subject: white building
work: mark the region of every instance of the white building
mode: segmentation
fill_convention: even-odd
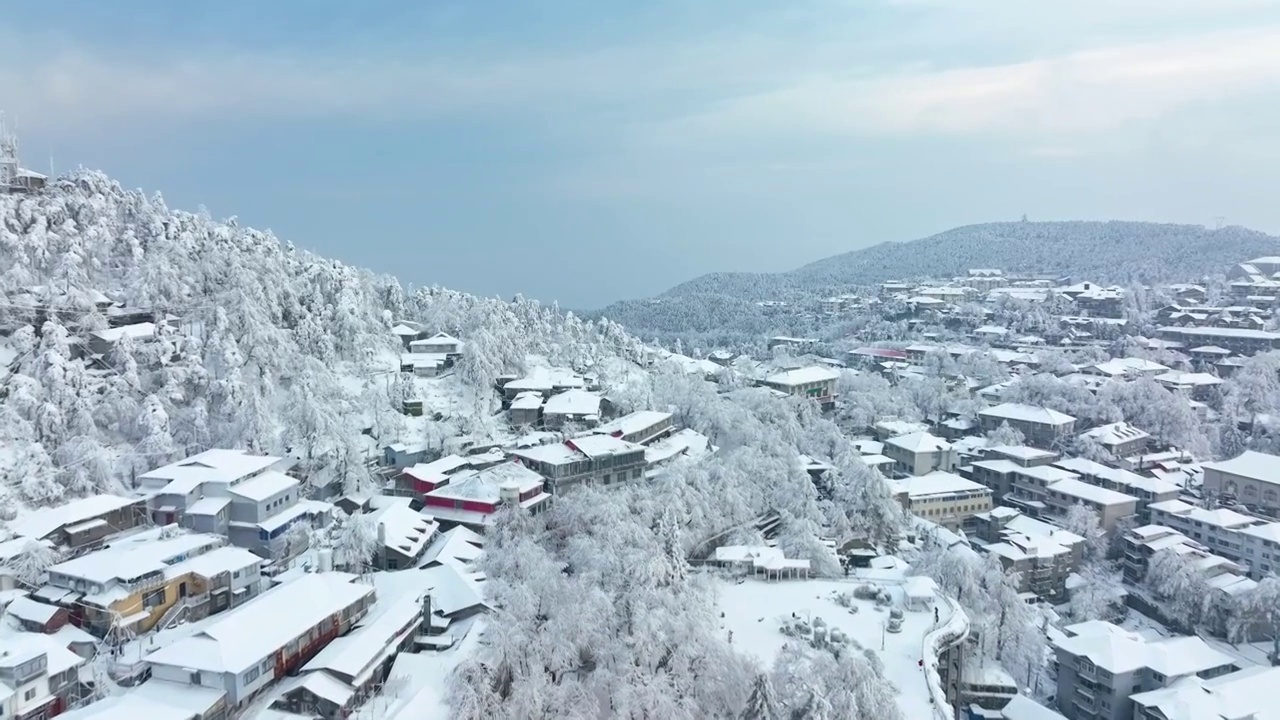
[[[1280,574],[1280,523],[1266,523],[1243,528],[1238,531],[1243,547],[1243,561],[1249,565],[1251,579],[1260,580],[1269,575]]]
[[[79,699],[81,692],[79,672],[85,660],[51,637],[33,633],[16,633],[6,635],[0,648],[0,718],[22,720],[37,720],[54,716],[63,711],[69,699]]]
[[[835,388],[840,373],[830,368],[815,365],[773,374],[765,378],[764,382],[767,386],[796,397],[804,397],[812,399],[824,406],[834,403],[836,395]]]
[[[560,428],[569,423],[593,426],[599,422],[601,416],[603,398],[596,393],[577,389],[572,389],[555,395],[548,399],[543,407],[543,423],[548,428]]]
[[[1189,676],[1160,689],[1139,693],[1132,696],[1134,720],[1272,720],[1280,715],[1276,708],[1275,694],[1280,682],[1280,667],[1250,667],[1235,672],[1206,679],[1199,676]]]
[[[1280,457],[1252,451],[1246,451],[1236,457],[1225,461],[1203,463],[1203,491],[1207,497],[1222,497],[1256,507],[1263,513],[1280,518]]]
[[[906,491],[910,508],[913,514],[951,530],[961,529],[972,530],[975,524],[974,516],[989,511],[992,506],[991,489],[950,472],[938,471],[924,475],[910,477],[898,482]]]
[[[982,431],[988,433],[997,429],[1005,423],[1022,434],[1028,444],[1044,448],[1051,448],[1072,434],[1074,430],[1076,418],[1047,408],[1015,403],[1004,403],[983,410],[978,414]]]
[[[1081,434],[1080,438],[1089,438],[1098,442],[1116,458],[1122,458],[1145,452],[1151,440],[1150,434],[1124,421],[1120,421],[1096,427]]]
[[[1244,538],[1239,534],[1244,529],[1265,523],[1261,520],[1224,508],[1209,510],[1175,499],[1149,505],[1150,523],[1170,527],[1203,544],[1216,554],[1234,561],[1243,561],[1245,557]]]
[[[950,471],[955,469],[956,462],[952,446],[946,441],[927,432],[919,432],[888,439],[884,442],[883,454],[893,459],[898,472],[908,475],[923,475],[936,471]]]

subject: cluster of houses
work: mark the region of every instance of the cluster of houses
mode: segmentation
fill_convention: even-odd
[[[297,713],[308,718],[343,718],[378,690],[391,674],[399,653],[446,651],[465,638],[484,608],[481,574],[473,566],[483,553],[484,538],[447,514],[451,508],[414,509],[409,497],[377,496],[352,509],[367,512],[378,541],[363,566],[334,570],[334,549],[308,546],[310,533],[290,533],[292,526],[321,531],[333,521],[336,505],[304,497],[306,483],[292,476],[293,460],[216,448],[140,475],[136,496],[97,495],[28,513],[8,524],[11,537],[0,543],[0,718],[45,718],[61,714],[77,718],[141,717],[198,720],[242,717],[248,710]],[[396,594],[384,598],[362,577],[369,570],[401,570]],[[15,571],[33,550],[57,553],[35,584]],[[89,668],[104,663],[113,682],[134,686],[128,693],[103,696],[102,680]],[[455,495],[485,483],[458,479]]]

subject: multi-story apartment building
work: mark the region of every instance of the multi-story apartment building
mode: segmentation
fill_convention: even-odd
[[[1012,472],[1013,488],[1005,499],[1006,503],[1036,518],[1063,518],[1073,505],[1082,504],[1098,514],[1101,529],[1109,532],[1121,519],[1135,514],[1137,501],[1134,497],[1083,482],[1076,474],[1053,466],[1035,466],[1027,468],[1018,468]]]
[[[1250,577],[1256,581],[1271,575],[1280,574],[1280,523],[1267,523],[1243,528],[1238,531],[1244,549],[1243,560],[1249,567]]]
[[[1137,635],[1106,622],[1088,621],[1065,628],[1065,636],[1054,640],[1058,682],[1057,702],[1060,711],[1070,720],[1131,720],[1134,716],[1133,695],[1165,688],[1185,678],[1194,677],[1209,679],[1229,674],[1238,669],[1233,658],[1215,650],[1198,637],[1175,637],[1149,642]]]
[[[552,493],[558,493],[580,483],[595,482],[605,485],[636,480],[643,477],[646,465],[644,446],[606,435],[595,435],[570,439],[562,443],[515,450],[511,453],[522,464],[543,477]]]
[[[1074,417],[1047,408],[1015,403],[1003,403],[979,412],[980,427],[984,433],[990,433],[1006,423],[1012,428],[1018,430],[1029,444],[1037,447],[1049,449],[1054,448],[1073,435],[1076,421]]]
[[[1252,526],[1267,524],[1263,521],[1225,508],[1209,510],[1192,505],[1177,499],[1152,504],[1149,508],[1150,523],[1171,528],[1204,545],[1213,553],[1234,561],[1245,561],[1244,540],[1239,532]]]
[[[1043,600],[1054,602],[1065,599],[1067,577],[1080,567],[1074,559],[1073,550],[1046,537],[1035,537],[1014,533],[1007,533],[1002,541],[983,546],[983,550],[999,558],[1006,572],[1015,572],[1018,580],[1017,589],[1019,593],[1030,593]]]
[[[1236,457],[1225,461],[1203,463],[1203,491],[1207,497],[1236,501],[1255,508],[1261,513],[1274,517],[1280,517],[1280,457],[1252,451],[1246,451]]]
[[[1112,467],[1082,458],[1069,458],[1055,462],[1054,466],[1076,473],[1080,479],[1090,484],[1125,494],[1136,499],[1136,514],[1140,522],[1151,522],[1148,509],[1151,504],[1176,500],[1183,490],[1175,484],[1156,478],[1140,475],[1131,471]]]
[[[1254,585],[1247,579],[1248,567],[1213,553],[1204,545],[1171,528],[1157,525],[1148,525],[1128,530],[1123,538],[1124,550],[1122,567],[1126,581],[1137,584],[1144,579],[1153,557],[1159,552],[1168,551],[1181,555],[1193,570],[1203,576],[1210,586],[1229,595]]]
[[[227,707],[240,712],[267,687],[298,669],[336,638],[346,633],[366,616],[375,599],[374,587],[353,581],[355,576],[344,573],[313,573],[281,585],[198,632],[148,655],[146,659],[153,679],[210,689],[224,694]]]
[[[291,458],[252,455],[239,450],[211,449],[181,461],[153,470],[138,477],[138,486],[150,493],[148,504],[153,519],[159,524],[178,523],[195,531],[226,535],[233,544],[250,550],[268,560],[280,560],[291,552],[285,537],[288,528],[298,522],[325,523],[328,517],[323,503],[301,502],[303,490],[299,480],[285,474],[297,462]]]
[[[996,446],[982,449],[981,454],[982,459],[973,461],[968,466],[960,468],[961,474],[992,489],[995,501],[999,503],[1013,490],[1014,477],[1020,469],[1048,465],[1059,458],[1059,454],[1025,446]]]
[[[1167,326],[1159,328],[1159,334],[1162,339],[1182,342],[1191,346],[1211,345],[1223,348],[1242,355],[1251,355],[1280,347],[1280,334],[1257,329],[1226,327],[1188,327]]]
[[[172,612],[183,611],[199,617],[236,605],[257,594],[261,586],[261,559],[242,549],[226,548],[225,537],[208,534],[188,534],[165,537],[163,529],[139,534],[104,549],[59,563],[49,568],[47,586],[36,593],[37,598],[46,597],[69,608],[73,622],[98,635],[105,635],[112,627],[125,627],[137,632],[152,630]]]
[[[1045,522],[1024,515],[1015,509],[1001,506],[976,516],[975,537],[981,541],[980,548],[999,557],[1006,570],[1016,570],[1019,574],[1019,592],[1029,592],[1049,601],[1065,597],[1067,577],[1078,570],[1082,561],[1085,542],[1084,538]]]
[[[975,515],[991,510],[991,489],[949,472],[938,471],[921,476],[909,477],[899,482],[906,490],[910,511],[914,514],[951,530],[963,529],[970,532],[976,525]]]
[[[920,432],[888,439],[883,444],[883,454],[894,461],[894,472],[903,475],[919,476],[938,471],[950,471],[955,469],[955,457],[951,445],[943,439],[926,432]]]

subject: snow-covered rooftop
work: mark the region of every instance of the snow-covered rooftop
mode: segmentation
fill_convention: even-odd
[[[20,596],[13,599],[5,609],[6,613],[23,621],[43,625],[53,619],[60,609],[58,606],[43,603],[25,596]]]
[[[282,473],[275,471],[268,471],[233,486],[230,491],[236,495],[257,502],[263,501],[285,492],[296,489],[300,484],[298,480]]]
[[[156,325],[151,321],[95,331],[90,334],[94,337],[105,342],[114,343],[127,336],[134,339],[141,339],[153,337],[156,333]]]
[[[423,581],[430,595],[432,612],[446,617],[464,610],[484,605],[481,577],[472,573],[465,573],[452,564],[446,563],[415,571],[422,574]]]
[[[1154,513],[1163,513],[1183,517],[1197,524],[1202,523],[1215,527],[1230,529],[1240,529],[1263,523],[1259,519],[1247,516],[1227,508],[1218,508],[1211,510],[1195,506],[1176,499],[1151,504],[1147,508]]]
[[[34,539],[45,539],[62,528],[106,515],[139,502],[137,499],[103,494],[74,500],[58,506],[34,509],[20,515],[9,523],[9,530],[17,536]]]
[[[463,500],[473,500],[488,503],[500,502],[502,485],[513,482],[522,494],[541,487],[544,482],[543,478],[535,472],[520,464],[512,462],[497,465],[481,470],[466,470],[453,475],[448,484],[426,493],[432,497],[453,498]],[[427,512],[435,512],[434,508]]]
[[[645,448],[645,456],[647,464],[652,465],[663,462],[682,454],[692,457],[697,457],[714,450],[706,436],[691,429],[686,428],[656,442]]]
[[[1239,671],[1207,680],[1195,676],[1187,677],[1168,687],[1157,690],[1134,694],[1131,698],[1137,708],[1155,708],[1166,720],[1204,720],[1208,718],[1223,718],[1257,720],[1280,720],[1280,709],[1275,702],[1275,688],[1280,682],[1280,667],[1251,667]]]
[[[370,517],[383,534],[386,546],[392,548],[410,557],[417,557],[435,535],[439,526],[431,519],[411,509],[407,504],[388,505],[370,513]]]
[[[453,563],[461,569],[480,558],[483,554],[484,537],[465,527],[460,525],[438,535],[424,553],[420,565],[424,567],[440,563]]]
[[[231,611],[196,635],[180,640],[149,655],[146,660],[151,663],[216,672],[242,672],[270,657],[288,643],[374,592],[371,586],[352,582],[352,576],[342,573],[311,573],[266,592],[254,601]]]
[[[788,370],[770,375],[764,381],[771,385],[793,387],[812,383],[831,382],[839,379],[839,372],[827,367],[815,365],[806,367]]]
[[[536,410],[542,407],[543,399],[540,393],[530,391],[526,391],[520,393],[511,403],[510,408],[513,410]]]
[[[885,441],[885,444],[894,446],[915,454],[947,451],[951,449],[951,445],[943,439],[926,432],[918,432],[907,435],[891,438]]]
[[[594,429],[593,433],[602,434],[608,434],[619,433],[623,435],[628,435],[646,430],[671,419],[673,413],[648,410],[640,410],[615,419]]]
[[[567,440],[566,444],[576,449],[587,457],[594,458],[644,450],[643,446],[608,435],[588,435]]]
[[[163,539],[159,537],[159,530],[132,536],[126,540],[106,548],[58,563],[49,568],[49,572],[103,585],[119,582],[130,582],[154,573],[163,573],[167,575],[186,571],[186,565],[199,555],[222,546],[227,541],[221,536],[205,534],[185,534]],[[97,595],[90,595],[86,599],[93,600]]]
[[[1132,496],[1093,485],[1074,478],[1065,478],[1052,483],[1050,490],[1060,493],[1069,497],[1105,506],[1136,504],[1136,499]]]
[[[1113,359],[1091,366],[1092,370],[1099,374],[1116,377],[1131,374],[1154,374],[1169,371],[1168,367],[1159,363],[1141,358],[1128,357]]]
[[[972,492],[990,494],[990,489],[983,485],[966,479],[953,473],[942,471],[936,471],[922,476],[910,477],[900,481],[906,488],[910,499],[915,499],[943,495]]]
[[[333,641],[301,668],[303,673],[328,670],[341,677],[352,678],[358,686],[385,660],[397,653],[404,636],[420,624],[424,604],[416,597],[410,595],[391,602],[384,607],[379,603],[369,617],[362,621],[358,627],[348,634]]]
[[[206,578],[211,578],[221,573],[233,573],[260,566],[263,561],[260,557],[245,549],[237,547],[220,547],[187,560],[182,564],[185,568],[196,574]]]
[[[570,415],[577,416],[600,415],[602,397],[595,393],[579,389],[571,389],[555,395],[548,399],[543,409],[545,414],[552,415]]]
[[[284,469],[293,462],[283,457],[251,454],[241,450],[214,448],[180,461],[151,470],[138,476],[139,484],[150,489],[156,489],[185,494],[204,482],[231,484],[270,468]],[[170,487],[165,487],[169,483],[176,483]]]
[[[1203,467],[1206,471],[1211,470],[1226,474],[1238,476],[1269,484],[1280,485],[1280,457],[1254,451],[1245,451],[1237,457],[1221,461],[1204,463]]]
[[[1148,433],[1124,421],[1120,421],[1096,427],[1081,434],[1082,437],[1088,437],[1096,440],[1105,445],[1115,445],[1151,437]]]
[[[1055,457],[1056,453],[1046,450],[1023,445],[1015,446],[1011,445],[987,446],[988,453],[994,453],[1009,458],[1026,461],[1040,460]]]
[[[979,415],[996,418],[1036,423],[1053,426],[1065,425],[1074,421],[1074,417],[1047,408],[1017,403],[1004,403],[980,411]]]

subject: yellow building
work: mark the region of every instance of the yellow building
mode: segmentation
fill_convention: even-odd
[[[105,635],[113,629],[146,632],[181,615],[200,617],[224,609],[256,593],[260,580],[260,559],[244,549],[227,547],[225,537],[205,534],[173,534],[172,526],[147,532],[113,543],[110,547],[54,565],[49,571],[49,585],[36,595],[71,608],[73,621],[96,634]]]

